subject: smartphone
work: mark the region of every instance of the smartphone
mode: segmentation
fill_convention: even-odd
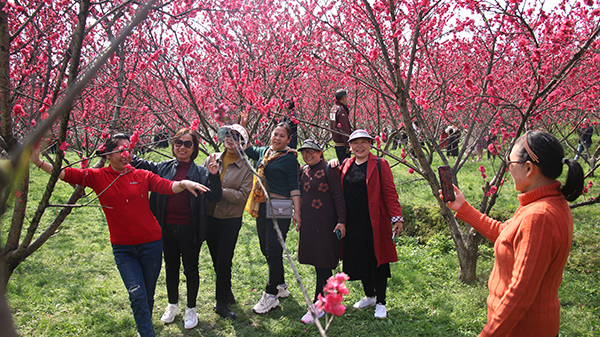
[[[335,232],[336,235],[339,241],[340,239],[340,242],[342,238],[342,234],[340,229],[337,229]]]
[[[452,179],[452,175],[450,165],[438,166],[438,171],[440,179],[441,187],[444,199],[444,202],[453,201],[455,200],[455,196],[453,188]]]

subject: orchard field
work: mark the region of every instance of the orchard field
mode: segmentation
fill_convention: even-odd
[[[199,131],[202,157],[223,149],[215,134],[221,125],[239,122],[247,113],[251,143],[265,146],[275,121],[285,117],[299,124],[299,139],[313,138],[330,145],[333,128],[328,119],[336,89],[347,88],[351,127],[368,129],[393,167],[409,225],[397,246],[403,259],[393,267],[391,319],[373,323],[369,314],[350,311],[332,325],[331,335],[382,335],[388,330],[398,335],[475,335],[485,321],[485,282],[492,258],[488,244],[471,228],[456,220],[453,213],[437,196],[439,185],[435,166],[448,164],[470,202],[484,213],[506,219],[517,206],[504,162],[474,163],[477,143],[485,142],[487,149],[500,158],[509,153],[518,138],[530,129],[551,132],[561,141],[568,157],[572,159],[579,143],[578,131],[589,122],[595,128],[594,143],[579,161],[585,170],[586,193],[572,204],[576,218],[574,243],[562,290],[564,335],[578,336],[598,334],[598,204],[600,200],[596,169],[600,163],[598,98],[600,93],[600,6],[598,0],[512,0],[508,1],[444,0],[371,1],[365,0],[149,0],[145,1],[37,0],[0,0],[0,279],[0,326],[11,326],[11,317],[22,335],[132,335],[132,321],[109,250],[106,228],[99,206],[79,207],[92,197],[57,180],[61,166],[88,167],[104,165],[95,152],[109,135],[120,132],[132,133],[141,139],[133,152],[153,159],[155,146],[184,126]],[[246,219],[237,253],[238,322],[219,321],[211,311],[212,301],[203,302],[201,330],[190,332],[205,335],[300,335],[306,328],[297,321],[305,309],[297,288],[292,288],[292,298],[283,301],[282,309],[263,317],[255,317],[247,307],[259,297],[264,271],[250,219]],[[44,160],[56,167],[50,178],[41,175],[28,161],[32,147],[41,140]],[[458,156],[449,156],[439,143],[448,126],[461,132]],[[202,298],[210,298],[213,280],[205,250]],[[401,132],[409,147],[397,151],[388,146]],[[156,327],[162,335],[182,334],[180,325]],[[164,305],[163,283],[157,297],[157,311]],[[287,112],[282,103],[292,100],[296,109]],[[356,300],[357,288],[353,284],[349,302]],[[301,268],[303,278],[311,271]]]
[[[481,245],[477,281],[468,286],[458,280],[456,252],[434,200],[428,193],[423,193],[425,183],[421,181],[411,182],[415,176],[395,167],[393,171],[406,219],[406,231],[396,243],[400,262],[392,264],[392,277],[389,281],[388,318],[384,320],[374,319],[372,310],[358,311],[350,306],[363,295],[360,282],[349,282],[350,293],[343,302],[348,308],[343,316],[335,318],[328,336],[477,336],[486,321],[487,279],[493,263],[493,251],[489,244]],[[99,208],[85,208],[74,211],[62,228],[39,252],[26,261],[15,272],[7,291],[18,332],[23,336],[135,336],[135,326],[124,287],[114,263],[105,220]],[[201,254],[201,281],[198,306],[200,317],[199,327],[185,331],[181,317],[168,326],[158,320],[167,301],[163,267],[157,288],[154,323],[158,336],[318,336],[315,326],[301,323],[300,318],[306,311],[306,305],[289,265],[285,261],[286,277],[291,289],[291,296],[281,301],[281,306],[265,315],[253,314],[252,307],[261,295],[267,273],[266,264],[259,249],[254,220],[246,214],[234,257],[233,291],[238,303],[231,308],[239,315],[235,322],[221,318],[212,311],[214,300],[214,274],[207,246],[203,247]],[[561,336],[594,336],[600,332],[599,255],[600,232],[596,220],[600,215],[599,207],[575,209],[574,242],[560,291],[562,310]],[[469,201],[476,201],[481,177],[478,169],[482,163],[489,169],[493,162],[470,162],[458,179]],[[501,218],[511,214],[517,206],[516,197],[510,178],[502,191],[496,216]],[[305,287],[311,297],[314,287],[314,269],[310,266],[297,264]],[[34,170],[31,191],[37,194],[47,177]],[[298,234],[291,230],[286,243],[295,262]],[[68,195],[71,187],[63,183],[57,186],[58,197]],[[328,159],[334,155],[331,149],[326,155]],[[179,293],[184,294],[183,282]],[[155,154],[152,159],[161,160]]]

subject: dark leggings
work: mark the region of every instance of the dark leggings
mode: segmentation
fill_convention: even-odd
[[[382,265],[374,269],[372,273],[365,273],[361,279],[364,291],[366,296],[369,297],[377,296],[377,303],[384,305],[386,304],[386,299],[387,277],[388,277],[387,272],[386,264],[382,264]]]
[[[330,269],[321,268],[315,267],[316,277],[316,282],[315,293],[313,302],[316,302],[318,299],[318,294],[323,294],[321,295],[325,296],[323,289],[324,288],[326,284],[328,279],[332,276],[332,270]]]
[[[234,297],[231,288],[232,288],[231,277],[232,261],[238,236],[242,223],[242,218],[221,219],[208,216],[208,230],[206,242],[207,242],[213,263],[216,276],[216,299],[218,303],[228,303],[234,301]]]
[[[196,306],[196,302],[199,286],[199,274],[198,270],[199,254],[201,247],[201,242],[193,244],[194,234],[192,225],[180,225],[164,224],[162,229],[163,235],[163,245],[166,275],[166,281],[168,300],[169,304],[178,304],[179,296],[178,290],[179,286],[180,266],[182,260],[186,277],[187,291],[187,307],[192,308]]]
[[[278,291],[277,289],[277,285],[285,283],[284,274],[283,259],[282,255],[283,249],[280,243],[276,232],[273,226],[273,219],[266,219],[266,203],[261,203],[259,209],[259,215],[256,219],[257,229],[261,251],[266,258],[269,269],[269,278],[266,285],[265,292],[269,294],[276,295]],[[284,242],[290,225],[291,219],[277,219],[278,226],[282,234]]]

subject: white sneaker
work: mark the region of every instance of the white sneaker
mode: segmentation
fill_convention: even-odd
[[[184,323],[184,328],[187,329],[191,329],[197,326],[198,322],[198,317],[196,312],[196,308],[192,308],[186,308],[185,312]]]
[[[312,315],[310,310],[307,310],[307,312],[301,319],[302,322],[306,324],[311,324],[315,322],[315,320],[313,316]],[[322,310],[318,311],[317,309],[314,310],[317,310],[317,318],[320,318],[324,316],[325,312],[326,311]]]
[[[261,314],[266,313],[279,305],[279,301],[277,298],[277,296],[269,294],[265,292],[263,292],[263,294],[261,298],[257,304],[253,306],[253,311],[256,313]]]
[[[290,294],[289,290],[288,289],[287,290],[288,286],[287,284],[281,284],[277,286],[278,293],[277,294],[277,298],[287,298]]]
[[[167,324],[172,323],[174,320],[176,316],[180,314],[180,310],[179,309],[178,304],[169,304],[166,308],[164,313],[161,318],[161,321]]]
[[[354,304],[353,307],[356,309],[363,309],[368,307],[372,307],[376,305],[376,297],[369,297],[365,296],[364,298]]]
[[[386,318],[387,314],[387,311],[385,305],[377,303],[374,316],[377,318]]]

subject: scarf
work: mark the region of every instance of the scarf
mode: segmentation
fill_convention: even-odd
[[[246,202],[245,210],[248,211],[253,218],[257,218],[259,209],[260,203],[266,202],[267,198],[257,178],[254,176],[253,183],[253,187],[250,193],[247,203]],[[264,171],[267,165],[275,160],[288,153],[284,152],[275,152],[268,148],[265,153],[264,156],[257,169],[257,173],[261,180],[265,180],[265,175]]]

